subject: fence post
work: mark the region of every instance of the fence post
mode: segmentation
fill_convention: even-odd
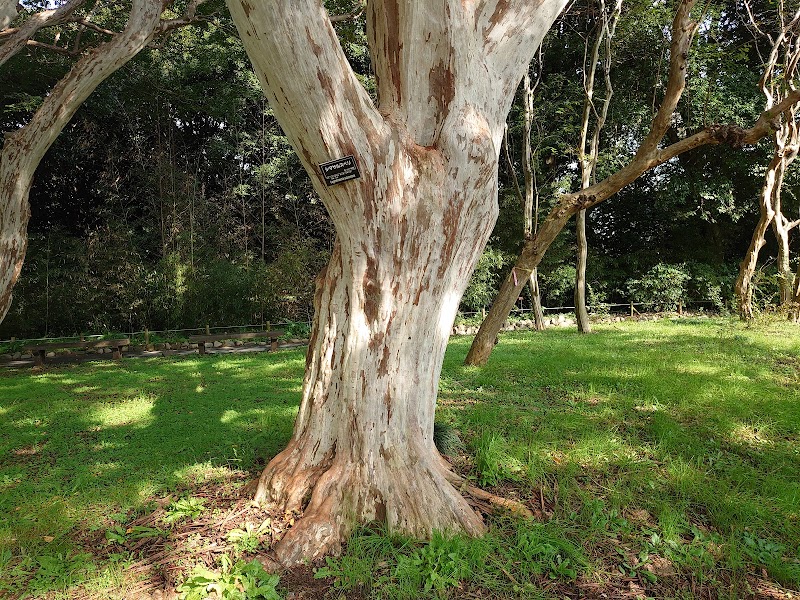
[[[634,315],[634,305],[632,300],[630,303],[630,316],[633,317]]]
[[[682,315],[683,313],[683,306],[682,299],[679,299],[678,310],[678,315]]]
[[[85,335],[82,331],[80,334],[80,341],[83,342],[85,341]]]
[[[210,335],[210,328],[209,324],[206,324],[205,329],[206,335]]]
[[[145,341],[145,348],[146,350],[150,350],[150,342],[149,331],[146,327],[144,331]]]

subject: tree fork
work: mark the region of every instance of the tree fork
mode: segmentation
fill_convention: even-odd
[[[337,244],[328,267],[320,278],[300,409],[290,445],[270,462],[259,481],[255,499],[278,508],[303,511],[303,516],[276,548],[280,564],[288,565],[338,549],[351,529],[360,523],[382,521],[392,530],[427,538],[434,529],[480,534],[483,522],[452,484],[453,475],[433,444],[433,420],[442,362],[460,298],[497,217],[497,173],[503,129],[517,86],[533,54],[567,0],[489,0],[485,2],[402,0],[372,0],[366,7],[367,31],[379,100],[376,107],[350,67],[320,0],[286,0],[258,3],[247,0],[228,0],[230,11],[273,111],[304,165],[337,230]],[[345,155],[355,155],[362,177],[327,188],[317,165]]]

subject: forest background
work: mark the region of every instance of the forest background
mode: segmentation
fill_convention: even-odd
[[[9,314],[0,326],[0,339],[180,328],[311,319],[314,280],[333,247],[333,228],[301,165],[271,113],[224,6],[209,1],[197,26],[181,28],[158,40],[104,83],[84,104],[40,164],[31,193],[30,246]],[[735,151],[723,146],[696,149],[652,170],[588,214],[588,304],[598,312],[610,303],[637,301],[657,310],[698,302],[703,308],[724,311],[733,306],[733,284],[759,215],[759,195],[771,150],[767,139],[758,146]],[[578,146],[584,101],[584,63],[598,24],[598,7],[590,0],[578,0],[565,12],[545,39],[540,59],[530,67],[537,84],[531,156],[542,218],[560,193],[580,187]],[[763,112],[764,99],[757,87],[766,50],[755,36],[742,2],[708,2],[691,52],[686,89],[664,143],[671,143],[716,122],[748,126]],[[666,85],[673,4],[634,0],[626,3],[611,47],[611,76],[614,92],[600,145],[597,180],[625,165],[648,130]],[[523,212],[514,181],[522,181],[523,102],[520,96],[508,120],[508,155],[501,160],[500,218],[462,302],[462,311],[478,311],[490,303],[501,278],[507,273],[523,241]],[[17,55],[0,72],[3,130],[12,131],[25,123],[73,60],[40,44]],[[575,276],[575,236],[569,227],[549,250],[538,272],[544,306],[571,306]],[[337,23],[345,52],[368,91],[373,89],[363,19],[355,18]],[[777,245],[769,235],[754,284],[756,307],[764,310],[778,302]],[[783,184],[783,212],[792,220],[800,213],[797,170],[790,170]],[[52,47],[65,48],[71,25],[48,30]],[[114,29],[121,17],[105,7],[93,20]],[[332,14],[358,13],[352,2],[329,2]],[[766,15],[774,8],[767,0],[754,8]]]

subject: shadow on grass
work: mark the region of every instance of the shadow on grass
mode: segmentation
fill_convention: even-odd
[[[77,548],[81,531],[107,527],[116,514],[147,510],[148,497],[178,491],[215,479],[224,479],[230,470],[255,471],[284,446],[290,436],[300,393],[304,359],[299,351],[279,353],[170,359],[128,360],[121,363],[101,363],[0,375],[0,412],[3,434],[0,444],[0,556],[6,555],[5,563],[13,564],[45,555],[69,554]],[[0,583],[8,576],[8,569],[3,570]]]

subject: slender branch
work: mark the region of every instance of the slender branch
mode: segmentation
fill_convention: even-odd
[[[27,46],[49,50],[63,55],[73,57],[80,54],[80,49],[75,49],[71,50],[67,48],[41,42],[34,40],[27,40],[26,43]]]
[[[69,21],[80,25],[86,28],[102,34],[108,35],[113,37],[118,34],[118,32],[111,30],[106,29],[99,26],[85,18],[80,18],[76,19],[70,19]]]
[[[366,0],[359,1],[359,7],[348,13],[337,15],[329,15],[329,19],[333,24],[357,19],[361,17],[364,13],[366,6]]]

